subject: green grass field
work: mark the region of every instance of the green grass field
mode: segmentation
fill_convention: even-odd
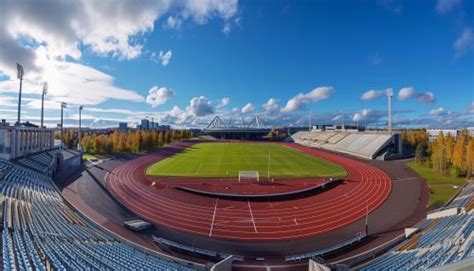
[[[345,176],[346,172],[343,168],[330,162],[278,144],[262,143],[199,143],[171,157],[165,159],[150,166],[147,170],[147,174],[157,176],[224,177],[238,177],[238,171],[258,171],[261,177],[267,177],[269,161],[270,163],[270,178],[327,177]]]
[[[431,208],[438,208],[442,206],[454,196],[461,186],[465,184],[466,180],[462,178],[453,177],[449,176],[439,173],[428,167],[423,165],[417,164],[413,161],[407,163],[407,165],[421,176],[425,178],[427,182],[430,187],[430,197],[429,204]],[[458,188],[453,187],[457,186]]]

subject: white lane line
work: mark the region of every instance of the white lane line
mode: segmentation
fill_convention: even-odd
[[[209,237],[213,236],[212,235],[212,233],[214,225],[215,218],[217,209],[218,199],[217,197],[216,200],[215,207],[214,209],[213,216],[211,224],[209,233]]]
[[[251,221],[252,221],[255,232],[256,233],[258,232],[256,226],[253,214],[250,203],[250,201],[248,201],[249,212],[250,212],[251,217]]]

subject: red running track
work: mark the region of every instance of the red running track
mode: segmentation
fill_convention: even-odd
[[[378,208],[390,194],[392,184],[390,178],[381,170],[373,166],[335,154],[293,144],[286,144],[287,146],[330,161],[343,167],[348,172],[347,181],[329,190],[311,196],[282,201],[242,201],[212,198],[179,190],[162,184],[152,185],[157,180],[146,175],[145,171],[148,166],[177,152],[192,145],[188,143],[181,146],[170,148],[126,162],[112,170],[106,177],[106,183],[108,188],[120,202],[140,216],[160,225],[178,230],[211,238],[245,241],[281,241],[318,235],[345,226],[365,217],[367,210],[371,212]]]

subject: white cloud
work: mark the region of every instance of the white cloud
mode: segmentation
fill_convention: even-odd
[[[211,101],[207,98],[203,96],[199,96],[201,97],[194,97],[190,100],[189,104],[190,105],[185,108],[187,109],[187,113],[194,117],[202,117],[207,115],[212,114],[216,111],[215,110],[211,103]]]
[[[242,113],[240,108],[236,107],[234,107],[231,111],[232,114],[238,114]]]
[[[172,89],[164,87],[153,86],[149,91],[149,93],[146,99],[146,103],[150,104],[153,106],[151,107],[156,107],[165,103],[175,94],[175,91]]]
[[[440,14],[444,14],[449,12],[461,4],[463,2],[460,0],[438,0],[435,7],[435,11]]]
[[[353,121],[356,122],[361,121],[367,119],[370,114],[372,113],[372,109],[364,109],[360,112],[358,112],[353,115]]]
[[[175,16],[169,16],[166,21],[166,24],[168,28],[172,29],[176,29],[181,27],[182,21],[179,17]]]
[[[412,97],[415,93],[415,88],[411,87],[407,87],[400,89],[400,90],[398,94],[398,100],[400,101],[404,101]]]
[[[382,90],[369,90],[362,94],[361,99],[362,100],[367,101],[372,100],[384,95],[385,92]]]
[[[33,71],[25,71],[25,78],[23,82],[23,93],[28,94],[41,94],[42,81],[48,81],[48,92],[47,97],[52,100],[59,101],[63,101],[72,104],[95,105],[110,99],[126,100],[128,101],[139,102],[145,99],[135,91],[119,88],[114,85],[114,77],[88,66],[74,62],[67,62],[49,58],[46,53],[46,49],[41,46],[34,51],[37,56],[37,62],[41,63],[42,70],[39,74]],[[15,75],[11,78],[0,82],[0,92],[7,92],[18,93],[18,83]],[[16,73],[12,70],[11,73]]]
[[[431,92],[426,92],[418,94],[417,95],[416,100],[421,103],[427,104],[428,103],[434,103],[436,100],[434,94]]]
[[[197,23],[202,24],[207,22],[211,16],[215,16],[221,18],[225,20],[229,20],[237,14],[238,10],[238,0],[202,0],[198,1],[194,0],[186,0],[184,9],[181,15],[185,18],[190,17]]]
[[[327,99],[333,94],[334,90],[332,87],[322,86],[323,87],[318,87],[311,91],[305,94],[300,93],[292,98],[293,99],[288,100],[287,104],[280,110],[283,112],[292,112],[296,111],[300,109],[304,106],[309,103],[315,102]]]
[[[431,110],[429,113],[430,115],[435,116],[442,115],[447,113],[447,110],[442,107],[439,107],[439,108]]]
[[[151,60],[155,62],[159,62],[163,65],[161,66],[166,66],[168,65],[173,54],[172,55],[172,50],[168,50],[167,52],[159,51],[158,56],[154,51],[151,55]]]
[[[335,116],[330,120],[332,121],[336,121],[342,119],[342,115],[340,114]]]
[[[230,102],[230,98],[228,97],[223,97],[219,103],[217,107],[218,108],[222,108],[226,107],[229,103]]]
[[[248,113],[250,113],[254,111],[255,107],[252,103],[247,103],[246,105],[242,107],[241,112],[245,114]]]
[[[231,31],[231,27],[230,23],[225,23],[223,28],[222,31],[225,35],[229,35]]]
[[[263,110],[267,113],[271,113],[270,114],[279,110],[279,108],[278,101],[276,99],[272,98],[270,98],[267,102],[262,105]]]
[[[463,55],[468,51],[474,47],[474,35],[472,29],[468,27],[465,27],[462,32],[460,36],[455,41],[453,46],[455,51],[455,57],[459,57]]]
[[[470,114],[474,114],[474,102],[470,102],[472,103],[467,107],[467,113]]]
[[[8,79],[0,81],[0,92],[17,92],[16,71],[16,62],[23,64],[25,71],[24,82],[24,93],[40,94],[42,81],[48,81],[50,86],[48,95],[52,101],[65,101],[72,104],[96,105],[110,99],[117,99],[131,101],[144,101],[143,97],[134,91],[115,86],[113,77],[96,69],[81,63],[82,52],[87,50],[96,55],[121,59],[133,59],[140,56],[146,40],[144,36],[153,31],[155,22],[165,14],[173,17],[168,21],[177,28],[182,20],[188,18],[202,24],[213,18],[219,18],[226,22],[232,19],[238,11],[238,1],[211,0],[207,1],[140,1],[86,0],[68,1],[46,0],[25,1],[3,0],[1,6],[2,10],[0,18],[0,39],[2,44],[0,52],[0,74],[5,75]],[[161,65],[168,65],[172,55],[171,51],[161,53]]]

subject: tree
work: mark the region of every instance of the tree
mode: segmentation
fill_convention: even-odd
[[[415,163],[420,163],[424,161],[426,153],[426,146],[423,144],[418,144],[415,151]]]
[[[471,177],[473,173],[474,169],[474,138],[470,138],[469,142],[467,146],[465,155],[466,157],[466,163],[467,177]]]
[[[467,144],[469,142],[464,133],[461,133],[457,136],[452,155],[452,165],[463,173],[465,173],[467,165],[466,164],[466,156],[465,156]]]
[[[158,141],[158,146],[160,146],[160,147],[164,145],[164,135],[163,131],[161,131],[159,132]]]
[[[96,136],[95,135],[93,142],[93,147],[94,153],[101,153],[102,149],[102,143],[100,139],[100,137]]]

